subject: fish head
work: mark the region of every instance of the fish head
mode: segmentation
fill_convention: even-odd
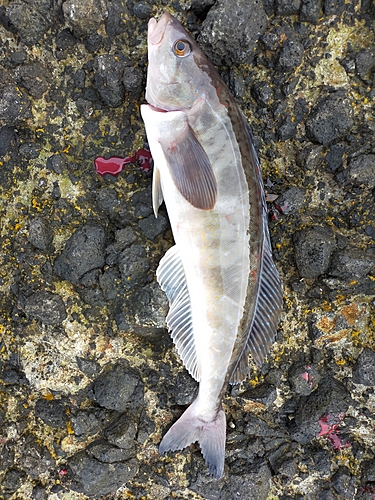
[[[146,99],[153,107],[166,111],[190,109],[198,99],[207,97],[205,93],[209,87],[207,83],[211,82],[210,74],[212,66],[196,42],[175,17],[165,11],[159,21],[151,17],[148,26],[148,67],[146,93]]]

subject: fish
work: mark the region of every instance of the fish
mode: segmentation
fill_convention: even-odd
[[[175,243],[162,258],[156,272],[156,277],[169,302],[166,323],[178,353],[188,372],[199,384],[198,396],[163,437],[159,447],[159,453],[181,450],[197,441],[210,473],[218,480],[223,476],[225,463],[226,421],[222,400],[228,386],[245,380],[249,374],[249,354],[260,367],[275,340],[283,301],[283,291],[280,277],[273,260],[268,226],[267,209],[260,167],[251,131],[246,119],[221,77],[193,38],[176,18],[166,11],[158,21],[152,17],[148,24],[148,64],[146,88],[146,104],[141,104],[141,113],[154,163],[152,186],[153,209],[156,217],[163,200],[166,206]]]

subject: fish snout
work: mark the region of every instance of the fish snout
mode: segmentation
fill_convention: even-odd
[[[171,15],[166,11],[162,16],[158,22],[155,18],[150,18],[148,25],[148,40],[152,45],[156,45],[160,44],[163,39],[166,27],[171,19]]]

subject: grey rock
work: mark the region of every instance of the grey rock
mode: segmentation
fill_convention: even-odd
[[[119,0],[114,0],[106,3],[107,13],[106,27],[106,31],[109,37],[114,37],[123,33],[127,31],[127,21],[129,17],[128,7],[123,1]]]
[[[134,4],[133,11],[136,16],[141,19],[148,19],[150,16],[152,8],[150,4],[148,2],[144,1],[140,1],[135,3]]]
[[[275,5],[276,11],[278,15],[293,15],[298,14],[300,8],[301,2],[301,0],[275,0]]]
[[[119,273],[115,268],[109,268],[99,275],[99,285],[103,294],[104,299],[109,301],[115,299],[118,293],[119,285],[121,281]]]
[[[38,42],[49,27],[50,21],[50,16],[45,14],[49,12],[38,9],[38,2],[33,3],[25,2],[18,0],[12,0],[6,10],[6,13],[11,23],[15,28],[22,42],[27,45],[31,45]]]
[[[290,384],[293,391],[298,394],[303,396],[307,396],[312,393],[313,390],[315,390],[321,379],[321,375],[319,370],[317,366],[313,364],[295,364],[291,366],[288,372],[288,380]]]
[[[181,405],[187,405],[192,403],[195,398],[198,385],[196,381],[192,378],[186,370],[182,371],[184,372],[179,372],[177,376],[175,387],[175,396],[176,404]]]
[[[334,252],[329,272],[330,275],[349,281],[360,278],[367,275],[374,266],[375,264],[375,258],[371,255],[358,248],[346,248],[343,250]]]
[[[25,299],[24,309],[26,314],[41,321],[42,323],[52,325],[58,324],[65,320],[67,316],[64,303],[60,296],[47,291],[39,291]]]
[[[303,56],[304,50],[303,45],[296,41],[292,40],[288,40],[284,42],[284,43],[280,52],[279,59],[279,64],[281,68],[285,70],[289,70],[295,68],[301,64]]]
[[[126,451],[127,455],[130,457],[135,455],[135,447],[137,434],[138,430],[137,425],[125,414],[120,416],[120,417],[104,430],[104,435],[109,443]]]
[[[361,465],[362,472],[363,482],[370,483],[375,483],[375,459],[367,459],[369,460],[364,460]]]
[[[83,38],[96,33],[100,24],[104,22],[106,15],[105,3],[101,0],[81,0],[79,3],[74,0],[65,0],[62,5],[64,15],[66,23],[68,24],[77,38]]]
[[[35,437],[28,434],[26,434],[20,443],[22,451],[22,455],[18,459],[19,466],[33,479],[38,479],[40,475],[43,475],[55,469],[56,465],[55,461],[52,457],[47,448],[43,447],[36,441]]]
[[[26,478],[26,474],[22,471],[16,468],[12,468],[7,471],[2,480],[1,485],[1,492],[4,496],[3,499],[7,500],[23,485]]]
[[[202,26],[202,30],[198,39],[203,49],[213,64],[230,66],[241,63],[248,63],[252,61],[254,57],[254,48],[260,36],[265,32],[267,25],[267,18],[261,2],[257,0],[219,0],[209,11],[205,20]]]
[[[94,414],[89,412],[83,411],[79,411],[77,414],[72,416],[71,419],[72,428],[76,436],[88,436],[94,434],[100,430],[100,423]]]
[[[351,108],[346,95],[339,91],[335,93],[319,100],[312,110],[306,121],[306,127],[307,135],[314,141],[326,146],[332,143],[333,141],[342,137],[349,132],[353,125],[353,121],[351,115]]]
[[[342,420],[342,416],[347,410],[352,401],[349,393],[343,384],[337,380],[327,375],[325,375],[320,381],[317,389],[308,396],[301,396],[298,407],[295,412],[295,428],[291,429],[293,439],[302,444],[308,444],[313,438],[317,437],[321,429],[319,421],[323,416],[327,416],[332,423],[338,423]]]
[[[116,244],[117,244],[119,248],[123,249],[129,246],[137,240],[137,237],[134,231],[131,227],[125,227],[127,228],[120,229],[115,232],[115,236]]]
[[[302,0],[302,3],[299,17],[301,21],[305,22],[309,22],[315,24],[318,22],[320,16],[321,10],[321,0]]]
[[[156,237],[161,234],[164,233],[169,226],[167,219],[160,213],[156,219],[154,215],[150,215],[149,217],[143,218],[138,221],[138,227],[142,230],[146,237],[154,241]]]
[[[345,9],[345,0],[324,0],[324,11],[327,17],[328,16],[333,15],[340,16]]]
[[[44,93],[48,90],[51,84],[52,80],[52,75],[48,69],[39,62],[26,65],[19,68],[16,74],[20,81],[20,84],[27,89],[30,95],[38,99],[40,99]]]
[[[47,160],[46,166],[57,174],[62,174],[67,168],[67,162],[66,157],[62,154],[55,154],[57,155],[50,156]]]
[[[348,176],[351,182],[355,185],[359,186],[363,186],[366,188],[373,189],[375,186],[375,154],[368,154],[366,155],[361,155],[351,160],[349,165]]]
[[[331,483],[336,492],[340,495],[340,499],[347,500],[351,500],[354,498],[356,490],[356,478],[350,474],[350,470],[345,467],[339,467],[335,474],[331,477]]]
[[[90,457],[84,452],[80,452],[72,457],[69,462],[69,466],[72,471],[74,478],[76,482],[72,484],[72,488],[77,491],[85,494],[91,497],[97,498],[103,495],[113,494],[122,486],[132,479],[138,471],[138,464],[136,460],[128,461],[124,463],[116,463],[112,464],[102,463],[95,459]]]
[[[306,278],[314,278],[324,273],[329,268],[331,256],[335,248],[336,244],[336,239],[332,230],[328,227],[313,226],[296,232],[293,237],[296,262],[300,276]]]
[[[95,85],[103,101],[110,107],[118,107],[123,103],[124,99],[125,91],[122,80],[123,76],[123,62],[120,56],[107,54],[98,56],[96,60]]]
[[[362,80],[367,81],[371,81],[373,78],[373,74],[375,67],[375,51],[367,50],[361,52],[357,55],[355,60],[357,73]]]
[[[166,296],[159,286],[157,282],[153,282],[141,288],[136,289],[129,299],[125,300],[123,307],[126,312],[127,320],[121,313],[116,319],[119,330],[130,330],[153,344],[157,344],[161,343],[164,345],[169,342],[169,336],[165,335],[166,331],[165,317],[168,311],[168,300]]]
[[[122,282],[125,288],[129,290],[133,288],[137,285],[143,284],[147,278],[147,272],[150,267],[150,263],[146,256],[146,252],[142,246],[137,244],[133,244],[121,253],[118,259],[118,264],[122,279]]]
[[[139,405],[143,400],[143,385],[137,370],[124,366],[121,364],[117,364],[108,368],[95,380],[93,389],[96,401],[102,407],[118,411],[124,411],[130,406],[137,404]]]
[[[271,486],[270,480],[272,475],[269,466],[265,463],[263,463],[258,470],[250,473],[237,476],[231,475],[225,483],[220,495],[219,499],[224,500],[232,498],[241,498],[249,500],[266,500],[268,496]]]
[[[143,86],[143,73],[141,69],[137,67],[125,67],[123,75],[123,84],[126,92],[128,92],[133,95],[139,97],[142,93],[144,89]]]
[[[102,268],[105,262],[104,257],[105,234],[104,229],[100,226],[85,225],[78,229],[68,240],[62,252],[55,261],[54,268],[54,272],[60,277],[69,281],[74,284],[78,284],[83,276],[94,269]]]
[[[372,349],[365,348],[360,355],[357,360],[353,369],[353,382],[358,384],[362,384],[368,386],[375,386],[375,353]]]
[[[91,378],[100,371],[100,365],[95,361],[94,360],[77,357],[77,363],[80,370],[90,378]]]
[[[30,221],[29,228],[28,241],[37,248],[45,251],[50,249],[53,239],[54,234],[51,226],[43,217],[38,217]]]
[[[285,214],[289,214],[296,213],[302,207],[304,203],[306,190],[302,188],[292,187],[286,191],[281,195],[277,199],[275,203],[277,207],[281,212]]]
[[[342,159],[345,148],[343,143],[339,143],[331,146],[326,156],[326,165],[329,171],[332,173],[336,172],[336,171],[342,164]]]
[[[57,399],[49,400],[45,399],[41,398],[43,399],[38,399],[35,405],[35,416],[40,418],[44,423],[54,428],[58,428],[63,426],[66,421],[66,417],[64,403],[62,400],[55,400]]]
[[[27,96],[19,89],[14,85],[9,84],[0,93],[0,120],[9,125],[16,125],[31,117],[30,102]]]
[[[0,156],[5,156],[9,148],[11,147],[12,143],[14,144],[16,140],[16,136],[15,127],[7,125],[4,126],[0,128]]]
[[[95,458],[99,461],[103,463],[114,463],[124,461],[135,455],[135,452],[129,455],[128,451],[122,448],[119,448],[110,444],[106,441],[102,439],[93,442],[86,448],[86,452],[90,455]]]
[[[273,90],[269,84],[265,82],[257,82],[253,85],[252,89],[252,93],[254,97],[260,105],[265,107],[272,99],[274,94]]]

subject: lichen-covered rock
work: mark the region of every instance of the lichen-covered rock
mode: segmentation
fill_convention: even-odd
[[[368,189],[373,189],[375,186],[375,154],[369,154],[367,155],[361,155],[351,160],[349,166],[348,173],[348,177],[353,184],[358,186],[362,186]]]

